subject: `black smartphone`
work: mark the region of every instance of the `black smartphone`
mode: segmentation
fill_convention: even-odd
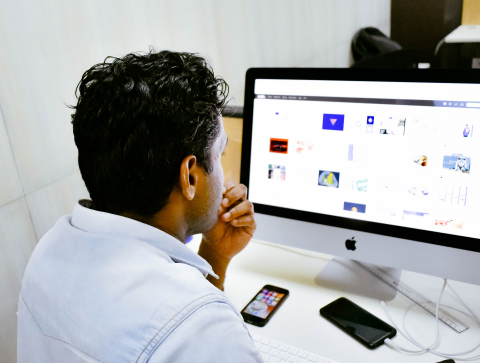
[[[288,290],[271,285],[265,285],[252,299],[241,312],[245,322],[261,327],[265,326],[287,298],[289,294]]]
[[[396,336],[396,329],[370,313],[346,298],[342,297],[320,309],[320,315],[327,319],[346,333],[367,347],[373,349],[383,344],[385,339]]]

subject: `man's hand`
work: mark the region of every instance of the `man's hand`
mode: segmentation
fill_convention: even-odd
[[[243,250],[253,236],[256,226],[254,218],[253,204],[246,199],[247,193],[247,188],[242,184],[237,184],[232,181],[227,181],[224,188],[222,204],[218,212],[218,220],[215,226],[210,230],[203,234],[202,244],[207,244],[211,248],[222,258],[230,260],[232,258],[242,250]]]
[[[227,181],[224,188],[222,204],[218,212],[218,221],[212,229],[204,233],[198,254],[210,263],[215,272],[220,278],[219,280],[209,279],[214,285],[222,289],[225,276],[225,272],[229,262],[237,254],[244,249],[253,236],[256,226],[254,217],[253,204],[246,199],[247,193],[247,188],[242,184],[237,184],[232,181]]]

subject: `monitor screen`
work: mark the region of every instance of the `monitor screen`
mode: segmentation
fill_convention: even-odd
[[[261,212],[319,223],[433,243],[438,243],[441,236],[450,237],[439,243],[451,246],[454,241],[451,237],[462,237],[463,244],[460,248],[480,250],[480,224],[477,220],[477,210],[480,205],[480,84],[444,82],[372,81],[256,78],[252,80],[251,120],[246,124],[250,142],[248,155],[249,159],[248,177],[249,199],[256,205],[262,206]],[[242,165],[242,178],[247,174]]]

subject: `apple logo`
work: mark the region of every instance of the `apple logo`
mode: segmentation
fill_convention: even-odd
[[[348,239],[345,241],[345,245],[347,249],[348,250],[352,250],[353,252],[356,248],[355,243],[357,242],[353,239],[356,237],[352,237],[352,239]]]

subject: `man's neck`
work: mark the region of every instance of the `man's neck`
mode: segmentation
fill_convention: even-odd
[[[183,215],[179,215],[178,211],[173,210],[167,205],[158,213],[151,217],[146,217],[136,214],[137,213],[125,212],[120,214],[121,216],[133,219],[142,223],[144,223],[156,228],[170,235],[175,238],[184,243],[189,236],[188,233],[187,224],[185,223]]]

